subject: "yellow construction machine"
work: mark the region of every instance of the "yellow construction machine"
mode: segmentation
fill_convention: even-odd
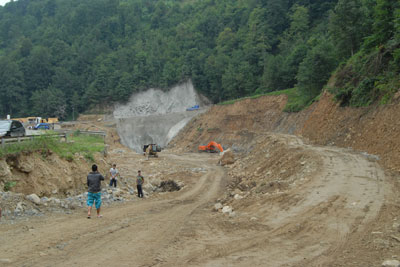
[[[158,152],[161,152],[161,147],[155,144],[146,144],[148,145],[144,145],[143,148],[144,155],[148,157],[152,156],[154,157],[158,157]]]

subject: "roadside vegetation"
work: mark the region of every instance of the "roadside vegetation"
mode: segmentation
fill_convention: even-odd
[[[21,153],[25,153],[36,152],[41,153],[45,157],[51,153],[55,153],[59,156],[69,161],[73,161],[76,154],[83,155],[86,160],[93,162],[94,160],[94,154],[97,152],[103,152],[105,148],[105,145],[102,137],[92,136],[81,134],[78,131],[68,136],[67,142],[59,140],[58,138],[51,137],[51,135],[46,135],[40,136],[31,140],[18,143],[8,144],[3,147],[0,147],[0,157]]]
[[[285,112],[297,112],[308,106],[314,102],[315,101],[319,99],[319,95],[315,97],[310,99],[310,98],[302,94],[301,93],[298,88],[293,88],[289,89],[281,90],[267,93],[252,95],[252,96],[235,99],[224,101],[218,104],[219,105],[229,105],[245,99],[255,99],[262,96],[275,96],[284,94],[288,96],[288,100],[284,109]]]
[[[341,29],[337,28],[335,30],[338,35],[337,44],[351,58],[344,63],[341,64],[335,73],[335,83],[329,90],[343,106],[352,106],[356,107],[367,106],[378,101],[381,104],[389,103],[393,96],[398,90],[400,86],[400,2],[397,0],[377,0],[373,8],[369,12],[365,7],[365,2],[363,7],[352,7],[345,3],[338,7],[338,11],[336,16],[336,20],[345,20],[340,23],[346,26]],[[353,10],[357,10],[358,15],[365,15],[361,23],[354,20],[352,24],[347,24],[349,18],[344,18],[355,12],[352,12],[347,15],[343,14],[350,6]],[[364,37],[357,42],[355,47],[349,46],[355,40],[350,40],[350,33],[354,33],[358,38]],[[339,39],[340,35],[344,38],[346,33],[349,35],[346,39]],[[346,58],[345,54],[342,58]]]

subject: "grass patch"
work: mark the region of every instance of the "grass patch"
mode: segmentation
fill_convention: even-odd
[[[256,94],[251,96],[245,97],[240,98],[236,99],[229,100],[218,103],[217,105],[228,105],[233,104],[239,101],[241,101],[247,99],[254,99],[258,98],[262,96],[269,95],[269,93],[264,93],[262,94]]]
[[[73,161],[73,154],[83,154],[86,160],[91,161],[89,162],[94,162],[94,153],[104,151],[105,145],[102,137],[98,136],[93,136],[82,134],[75,135],[75,133],[68,137],[68,143],[62,142],[57,142],[49,149],[68,161]]]
[[[9,181],[5,183],[4,186],[4,191],[6,192],[8,191],[18,183],[15,181]]]
[[[17,154],[23,152],[40,152],[43,157],[47,157],[46,156],[50,150],[68,161],[73,161],[74,153],[83,154],[86,159],[92,162],[94,161],[93,153],[105,151],[104,150],[105,145],[102,137],[80,134],[76,136],[72,135],[68,136],[68,142],[62,142],[57,138],[51,137],[48,135],[43,135],[28,141],[20,142],[21,143],[8,144],[0,148],[0,157],[2,157],[13,154]]]
[[[314,98],[302,94],[298,88],[293,88],[289,89],[268,93],[267,95],[279,95],[284,94],[288,96],[288,100],[285,107],[283,111],[286,112],[298,112],[306,108],[312,104],[314,102],[319,100],[320,95]]]
[[[319,95],[315,98],[311,98],[302,94],[301,93],[298,89],[299,88],[290,88],[292,89],[288,89],[261,94],[257,94],[252,96],[230,100],[219,103],[217,104],[220,105],[228,105],[233,104],[239,101],[247,99],[254,99],[258,98],[262,96],[276,96],[284,94],[288,96],[288,101],[283,111],[286,112],[298,112],[309,106],[311,104],[319,99]]]

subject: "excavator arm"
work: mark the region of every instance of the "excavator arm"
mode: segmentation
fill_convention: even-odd
[[[213,141],[211,141],[206,145],[202,145],[198,147],[199,152],[200,151],[209,152],[218,152],[216,151],[217,149],[221,152],[223,152],[224,151],[222,146],[219,144]]]

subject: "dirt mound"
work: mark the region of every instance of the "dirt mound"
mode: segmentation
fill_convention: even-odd
[[[274,135],[268,134],[260,134],[254,138],[253,145],[258,148],[242,157],[232,165],[228,167],[228,174],[231,178],[231,182],[228,187],[228,191],[226,201],[237,194],[242,196],[270,194],[271,193],[282,193],[288,190],[306,182],[317,172],[322,164],[320,159],[313,153],[311,153],[306,150],[295,147],[288,146],[288,143]]]

